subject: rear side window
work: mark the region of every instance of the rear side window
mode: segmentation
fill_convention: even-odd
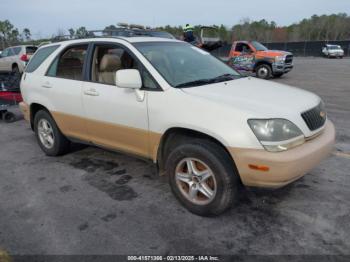
[[[21,47],[16,47],[12,48],[14,54],[17,55],[21,52]]]
[[[30,55],[35,53],[38,48],[35,46],[27,46],[26,49],[26,54]]]
[[[52,63],[47,73],[48,76],[76,80],[83,80],[83,67],[87,51],[88,45],[78,45],[80,46],[75,46],[68,49],[57,59]]]
[[[28,73],[31,73],[35,71],[49,55],[51,55],[59,46],[60,45],[56,45],[54,46],[44,47],[38,50],[35,54],[30,60],[29,64],[26,66],[26,70],[24,70]]]

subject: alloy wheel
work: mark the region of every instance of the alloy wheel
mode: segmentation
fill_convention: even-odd
[[[53,148],[55,141],[54,133],[51,124],[45,119],[40,119],[38,123],[38,135],[41,142],[43,146],[49,149]]]
[[[175,172],[175,176],[176,184],[178,188],[184,197],[189,201],[195,204],[200,205],[206,205],[213,201],[215,197],[217,190],[217,183],[214,175],[211,169],[202,161],[198,159],[192,158],[186,158],[181,160],[177,166]]]

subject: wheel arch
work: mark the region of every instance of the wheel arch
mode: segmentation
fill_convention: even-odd
[[[257,61],[254,66],[253,71],[254,72],[256,72],[256,68],[261,65],[264,64],[265,64],[271,67],[271,71],[272,69],[272,63],[270,61],[264,60],[259,60],[261,61]]]
[[[51,116],[52,116],[49,111],[44,105],[37,103],[31,103],[29,109],[30,107],[30,124],[33,131],[34,129],[34,121],[35,115],[38,111],[43,110],[47,111]]]
[[[18,62],[13,62],[11,68],[12,69],[16,68],[15,67],[19,68],[18,64],[16,63]]]
[[[167,129],[165,133],[164,133],[161,138],[158,146],[156,155],[154,160],[156,161],[159,171],[160,176],[165,174],[165,163],[167,156],[171,151],[172,148],[176,145],[176,141],[183,139],[194,138],[199,138],[210,141],[216,144],[222,148],[226,153],[231,160],[232,167],[238,171],[234,160],[232,156],[225,145],[223,141],[213,136],[194,129],[182,127],[174,127]]]

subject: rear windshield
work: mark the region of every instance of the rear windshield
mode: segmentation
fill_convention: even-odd
[[[56,46],[51,46],[40,48],[30,60],[28,65],[27,66],[25,71],[28,73],[34,72],[42,63],[45,59],[55,51],[59,46],[60,45],[54,45]]]
[[[27,46],[26,49],[26,54],[34,54],[38,48],[35,46]]]
[[[15,55],[18,55],[21,51],[21,47],[16,47],[12,48],[12,49]]]

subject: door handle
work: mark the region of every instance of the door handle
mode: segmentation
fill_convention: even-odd
[[[99,93],[94,89],[87,89],[89,90],[85,90],[84,93],[85,95],[94,96],[99,96]]]
[[[42,87],[45,88],[52,88],[51,84],[49,83],[51,82],[44,82],[44,84],[42,84]]]

